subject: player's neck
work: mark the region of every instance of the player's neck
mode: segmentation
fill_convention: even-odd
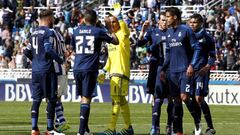
[[[41,22],[40,20],[39,25],[40,26],[44,26],[48,27],[49,26],[47,22],[43,21]]]
[[[179,21],[175,21],[172,26],[172,28],[177,28],[180,24],[180,22]]]

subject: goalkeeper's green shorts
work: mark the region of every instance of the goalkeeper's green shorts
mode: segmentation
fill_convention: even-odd
[[[124,79],[126,78],[112,76],[110,79],[110,86],[111,96],[126,96],[128,95],[129,81],[130,80]]]

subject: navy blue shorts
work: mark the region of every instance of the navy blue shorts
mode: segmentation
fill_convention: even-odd
[[[77,95],[80,95],[86,97],[92,97],[93,95],[93,93],[95,89],[97,80],[98,72],[99,71],[87,71],[85,72],[74,72],[74,77],[76,84],[76,89]]]
[[[181,93],[186,93],[190,94],[192,87],[191,88],[192,84],[191,86],[192,81],[191,78],[186,75],[186,71],[182,72],[170,72],[169,82],[170,92],[169,92],[172,97],[175,97],[180,96]]]
[[[57,75],[55,73],[51,73],[51,72],[49,73],[32,73],[32,96],[33,100],[39,100],[37,101],[44,99],[42,98],[46,98],[50,100],[56,100],[57,98]]]
[[[193,92],[191,92],[191,95],[199,96],[203,96],[204,97],[208,95],[209,91],[209,77],[210,73],[207,74],[203,76],[199,75],[199,74],[197,71],[194,76],[193,83]]]
[[[156,81],[155,90],[154,97],[162,99],[167,98],[169,91],[168,77],[167,77],[169,73],[170,72],[166,72],[166,78],[167,76],[166,81],[166,82],[161,81],[160,78],[161,68],[163,67],[159,66],[157,72]]]
[[[157,72],[158,68],[158,63],[156,62],[151,62],[149,66],[149,71],[147,83],[147,91],[146,92],[150,94],[154,94],[155,85]]]

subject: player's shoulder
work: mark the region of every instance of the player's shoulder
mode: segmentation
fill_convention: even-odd
[[[207,32],[206,30],[205,35],[206,40],[213,42],[214,42],[214,38],[212,34]]]
[[[33,31],[32,35],[36,35],[40,36],[40,35],[44,36],[48,36],[52,34],[52,32],[49,28],[44,26],[41,26],[37,28]]]
[[[74,27],[73,29],[73,33],[92,33],[92,34],[104,32],[104,29],[102,28],[97,27],[93,26],[79,25],[81,26]]]
[[[192,32],[192,30],[189,26],[185,24],[182,24],[179,26],[181,30],[189,31]]]

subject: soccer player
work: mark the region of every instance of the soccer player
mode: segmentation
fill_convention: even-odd
[[[142,46],[149,42],[153,45],[149,46],[147,50],[152,54],[150,61],[150,65],[148,78],[147,83],[147,93],[151,94],[155,97],[154,98],[152,109],[152,125],[150,133],[152,135],[159,135],[160,133],[160,123],[161,107],[163,103],[164,98],[167,98],[168,86],[167,82],[164,82],[160,80],[160,73],[162,65],[163,65],[165,52],[166,44],[166,39],[167,23],[166,19],[165,12],[161,12],[159,17],[158,26],[157,28],[152,28],[148,30],[146,34],[145,33],[148,28],[149,24],[149,21],[145,21],[139,36],[137,44],[138,46]],[[172,109],[173,105],[170,99],[169,101],[167,110],[168,114],[167,128],[167,134],[171,134],[172,116]]]
[[[183,130],[182,123],[183,114],[182,101],[184,101],[189,111],[194,119],[195,125],[197,130],[199,130],[199,125],[200,121],[196,112],[195,111],[194,104],[192,104],[189,95],[191,83],[191,79],[193,75],[194,68],[197,66],[196,64],[199,59],[199,54],[202,48],[201,47],[196,39],[194,34],[191,29],[187,26],[181,24],[181,13],[179,9],[174,7],[171,7],[166,10],[166,14],[167,22],[170,27],[167,32],[166,58],[162,68],[161,79],[164,80],[164,73],[169,66],[170,76],[169,74],[170,94],[174,99],[174,110],[173,114],[174,118],[173,123],[173,131],[178,135],[183,134]]]
[[[133,135],[134,131],[131,124],[130,113],[128,102],[125,97],[126,96],[128,95],[129,80],[130,74],[130,42],[129,35],[130,37],[130,32],[126,23],[122,20],[122,16],[119,10],[119,13],[114,16],[110,15],[107,22],[108,25],[116,35],[118,37],[119,41],[119,42],[118,46],[111,45],[113,44],[108,45],[108,54],[109,54],[106,65],[104,66],[102,74],[106,73],[103,72],[108,72],[110,77],[110,93],[112,101],[112,108],[111,119],[107,130],[106,130],[102,133],[98,133],[101,135],[116,135],[116,126],[117,121],[119,114],[120,111],[122,115],[124,122],[124,127],[121,131],[117,133],[117,135]],[[121,9],[121,7],[119,3],[113,5],[114,9],[114,11]],[[102,77],[101,73],[98,77]],[[103,79],[104,79],[104,75],[103,75]]]
[[[57,73],[58,86],[57,99],[55,110],[56,117],[55,120],[55,127],[58,132],[62,132],[69,129],[70,127],[66,120],[64,116],[64,109],[61,100],[61,96],[63,95],[67,95],[68,85],[67,73],[69,69],[69,65],[65,62],[64,64],[60,64],[54,61],[55,72]],[[60,32],[58,30],[52,29],[51,29],[55,36],[54,40],[54,48],[59,56],[62,56],[64,59],[66,61],[66,55],[65,57],[66,52],[66,48],[64,43],[64,39]]]
[[[116,45],[119,43],[118,39],[114,33],[110,36],[106,33],[104,29],[98,28],[96,26],[97,19],[97,15],[95,11],[93,10],[86,10],[84,13],[84,24],[86,25],[81,25],[75,28],[74,29],[72,37],[72,43],[71,43],[75,52],[75,57],[73,70],[74,74],[74,78],[76,82],[77,92],[77,94],[81,96],[80,115],[80,122],[78,134],[80,135],[84,135],[85,131],[90,132],[85,128],[87,128],[90,111],[90,105],[92,97],[96,84],[98,73],[99,58],[101,46],[101,42],[105,41],[108,43],[112,43]]]
[[[203,49],[201,53],[201,59],[197,62],[198,66],[197,65],[198,69],[196,69],[194,77],[194,89],[193,93],[197,102],[201,109],[200,112],[199,111],[200,115],[202,110],[203,113],[208,127],[205,134],[208,135],[212,135],[216,133],[216,132],[213,126],[211,115],[211,113],[208,105],[204,99],[205,95],[206,97],[209,91],[208,86],[209,81],[210,67],[213,66],[216,59],[215,54],[215,43],[212,36],[206,32],[206,31],[203,26],[203,19],[201,15],[199,14],[195,14],[191,16],[189,21],[189,25],[194,32],[196,36],[197,39],[201,45]]]
[[[32,97],[33,99],[31,111],[32,129],[32,135],[41,135],[38,127],[38,123],[39,109],[42,99],[45,98],[48,100],[47,109],[46,108],[47,114],[47,130],[45,135],[62,134],[54,131],[54,119],[55,109],[57,97],[57,76],[54,69],[53,59],[60,64],[63,64],[63,59],[58,56],[53,47],[53,43],[54,35],[49,27],[52,26],[53,20],[53,12],[50,10],[42,10],[39,16],[40,18],[39,27],[35,30],[33,32],[30,39],[30,43],[26,49],[25,48],[24,53],[32,62]]]

